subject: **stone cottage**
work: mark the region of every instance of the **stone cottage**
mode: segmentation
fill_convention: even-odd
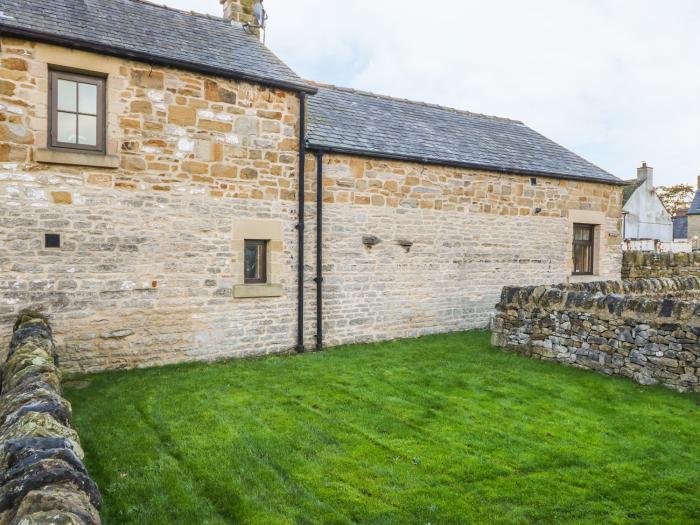
[[[10,322],[23,307],[41,307],[52,319],[65,368],[87,371],[300,350],[316,346],[407,337],[486,326],[503,286],[620,277],[621,181],[518,122],[307,82],[288,69],[255,35],[251,1],[223,0],[226,19],[183,12],[137,0],[0,0],[0,347],[6,348]]]
[[[644,162],[641,167],[637,169],[637,178],[627,182],[623,192],[623,234],[625,239],[634,240],[645,239],[669,242],[674,240],[674,230],[672,216],[663,203],[656,192],[653,177],[653,169]]]

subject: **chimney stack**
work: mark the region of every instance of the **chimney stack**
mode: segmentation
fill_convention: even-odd
[[[700,190],[700,174],[698,177],[698,190]]]
[[[648,166],[646,162],[643,162],[641,167],[637,169],[637,179],[640,181],[645,179],[647,188],[652,189],[654,188],[653,181],[653,168]]]
[[[259,3],[262,4],[262,0],[219,0],[223,7],[224,13],[223,15],[226,19],[243,24],[248,24],[251,28],[251,32],[259,35],[261,31],[257,28],[258,22],[254,13],[255,4]]]

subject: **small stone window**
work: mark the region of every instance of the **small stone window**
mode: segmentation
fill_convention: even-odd
[[[268,241],[264,240],[245,240],[244,255],[244,280],[245,284],[267,284],[267,255]]]
[[[61,239],[60,234],[52,234],[46,233],[44,241],[45,248],[61,248]]]
[[[106,147],[105,137],[106,133],[105,113],[106,81],[104,77],[80,74],[59,70],[50,70],[49,111],[49,147],[53,149],[83,152],[105,153]]]
[[[594,271],[594,249],[595,225],[585,224],[574,224],[573,253],[573,275],[593,275]]]

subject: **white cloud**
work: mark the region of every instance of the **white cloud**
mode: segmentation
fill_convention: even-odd
[[[575,2],[556,0],[448,0],[434,4],[409,0],[355,0],[349,3],[317,0],[265,0],[269,15],[268,45],[297,72],[306,78],[518,119],[622,178],[631,178],[642,159],[655,166],[657,184],[693,183],[700,172],[700,69],[697,60],[700,43],[700,3],[695,0],[589,0]],[[165,0],[171,6],[220,14],[219,0]]]

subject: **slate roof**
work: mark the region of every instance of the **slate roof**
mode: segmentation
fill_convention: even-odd
[[[217,75],[256,82],[265,85],[299,91],[315,91],[301,79],[254,36],[245,31],[242,25],[221,18],[185,12],[139,0],[0,0],[0,33],[7,34],[166,65]]]
[[[700,215],[700,188],[696,193],[694,198],[688,210],[688,215]]]
[[[308,99],[308,147],[375,157],[499,171],[513,173],[595,181],[614,184],[624,184],[621,180],[529,128],[521,122],[507,119],[483,115],[341,88],[316,84],[319,92]]]
[[[622,181],[625,183],[625,187],[623,189],[623,206],[627,203],[636,190],[645,183],[645,179],[641,179],[635,178],[636,179]]]
[[[688,239],[688,219],[687,215],[683,215],[685,216],[672,217],[673,225],[673,239]]]

